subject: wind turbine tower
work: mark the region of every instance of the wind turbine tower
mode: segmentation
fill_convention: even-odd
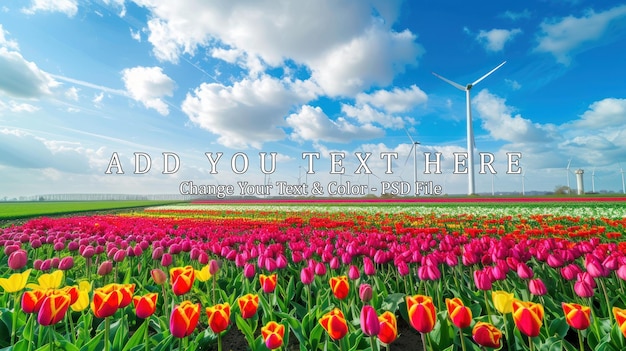
[[[571,192],[570,183],[570,179],[569,175],[570,173],[570,169],[571,159],[569,159],[566,169],[567,183],[567,191],[569,195]]]
[[[620,170],[622,182],[622,190],[623,194],[626,194],[626,185],[624,175],[624,171],[620,164]]]
[[[472,195],[475,194],[474,167],[474,138],[471,111],[471,103],[470,92],[473,87],[488,76],[490,75],[506,63],[505,61],[472,83],[464,86],[448,79],[434,72],[432,72],[435,76],[455,87],[460,90],[465,91],[466,95],[466,127],[467,131],[468,175],[468,195]]]

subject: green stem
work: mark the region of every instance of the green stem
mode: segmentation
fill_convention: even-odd
[[[145,351],[149,351],[149,323],[150,317],[146,318],[144,321],[145,325],[146,324],[144,332],[144,339]]]
[[[105,351],[109,351],[110,349],[109,341],[110,329],[110,317],[105,317],[105,322],[104,341],[104,349]]]
[[[581,331],[582,330],[577,330],[579,341],[579,349],[580,351],[584,351],[584,346],[583,337]]]
[[[508,314],[504,313],[506,314],[502,314],[504,323],[505,333],[506,341],[508,350],[512,350],[513,349],[511,346],[511,336],[509,335],[508,324],[508,320],[507,316]]]
[[[219,333],[218,336],[218,351],[222,351],[222,342],[221,333]]]
[[[534,351],[534,346],[533,342],[532,337],[529,336],[528,338],[530,351]]]
[[[19,297],[20,297],[18,293],[15,293],[14,296],[13,312],[12,317],[12,322],[11,341],[9,345],[14,346],[15,339],[17,328],[17,315],[19,310],[18,306],[19,302]]]
[[[459,334],[461,342],[461,347],[463,351],[466,351],[466,347],[464,339],[463,332],[461,328],[457,328],[459,329]]]
[[[421,333],[422,338],[423,350],[426,351],[427,351],[426,335],[425,333]]]
[[[489,323],[492,323],[492,315],[491,308],[489,304],[489,298],[488,300],[487,290],[483,290],[484,294],[484,298],[487,311],[488,315],[488,319]]]
[[[376,341],[376,337],[374,336],[370,336],[370,340],[371,350],[373,351],[377,351],[378,349]]]
[[[34,342],[34,328],[32,327],[34,318],[34,314],[30,314],[27,321],[28,329],[31,330],[31,334],[30,336],[32,340],[29,340],[28,345],[28,351],[31,351],[32,347],[32,345]]]
[[[608,317],[609,321],[612,321],[612,309],[607,292],[606,287],[602,278],[599,279],[604,295],[606,304],[607,312]]]
[[[67,311],[69,312],[66,314],[67,319],[68,317],[71,333],[71,339],[73,344],[76,345],[76,336],[73,319],[72,318],[71,311]]]
[[[50,326],[48,329],[49,335],[49,346],[51,351],[54,351],[55,347],[54,342],[54,332],[52,328],[54,327]]]

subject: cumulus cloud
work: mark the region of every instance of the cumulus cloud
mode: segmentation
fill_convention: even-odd
[[[78,9],[78,5],[76,0],[32,0],[30,7],[24,8],[23,7],[22,11],[27,14],[33,14],[37,12],[60,12],[65,14],[69,17],[73,17],[77,13]]]
[[[529,18],[531,17],[531,13],[528,9],[524,9],[524,10],[519,12],[511,11],[506,11],[500,16],[506,18],[507,18],[511,20],[516,21],[520,19],[524,19]]]
[[[293,128],[292,138],[299,140],[338,142],[349,142],[358,139],[368,139],[383,136],[385,131],[370,124],[359,125],[351,124],[344,118],[337,118],[337,120],[332,120],[324,113],[320,107],[315,107],[308,105],[304,105],[298,113],[291,114],[287,119],[287,124]]]
[[[279,127],[285,124],[284,119],[293,107],[310,100],[315,97],[315,87],[308,86],[307,82],[282,80],[265,75],[255,79],[244,79],[229,86],[217,83],[203,83],[191,93],[188,93],[182,104],[182,109],[189,117],[192,122],[204,129],[219,135],[218,142],[223,145],[234,148],[244,148],[249,147],[260,148],[263,142],[279,140],[285,137],[285,132]]]
[[[585,15],[579,17],[569,16],[558,19],[545,20],[541,25],[541,32],[537,35],[538,44],[534,51],[548,53],[553,55],[560,64],[568,65],[571,61],[572,55],[611,40],[611,38],[605,38],[602,40],[611,24],[621,21],[622,28],[626,14],[626,5],[620,5],[609,10],[597,13],[590,9]]]
[[[163,73],[162,68],[158,67],[145,67],[139,66],[137,67],[124,69],[122,72],[122,78],[129,95],[134,99],[141,102],[145,107],[154,109],[162,115],[169,115],[169,110],[168,106],[162,98],[165,96],[172,96],[175,87],[175,83],[170,77]]]
[[[590,105],[588,110],[581,115],[580,119],[574,122],[575,127],[595,130],[614,127],[623,128],[626,124],[626,99],[607,98],[596,102],[595,102]]]
[[[546,142],[553,140],[552,131],[548,126],[537,124],[528,119],[524,118],[520,115],[513,115],[512,109],[506,105],[506,100],[490,93],[487,89],[483,89],[471,101],[478,112],[482,123],[482,127],[489,132],[492,137],[497,140],[502,140],[519,143]]]
[[[3,74],[0,74],[0,90],[14,97],[25,98],[37,98],[51,93],[51,89],[59,84],[47,73],[39,69],[35,63],[28,61],[22,57],[20,53],[14,51],[10,51],[4,47],[0,47],[0,70]]]
[[[426,103],[428,98],[426,94],[420,88],[415,85],[413,85],[406,89],[397,88],[397,87],[390,91],[382,89],[369,94],[361,93],[356,96],[356,100],[358,104],[370,104],[387,112],[393,113],[406,112],[418,105]]]
[[[492,29],[488,31],[484,30],[480,30],[476,37],[477,41],[484,45],[484,46],[487,51],[498,52],[503,50],[506,43],[514,39],[514,37],[522,33],[521,29],[517,28],[512,30],[502,29]]]
[[[67,91],[66,89],[65,96],[69,99],[74,101],[78,101],[78,95],[79,89],[75,87],[70,87]]]
[[[274,1],[264,0],[246,4],[222,1],[195,3],[149,0],[138,3],[150,10],[153,17],[148,23],[149,41],[158,60],[177,62],[182,54],[194,55],[198,47],[210,47],[211,55],[231,63],[236,62],[248,69],[253,77],[263,73],[266,67],[278,67],[290,60],[309,69],[314,81],[330,96],[343,96],[355,94],[374,85],[385,86],[391,82],[395,74],[404,70],[405,66],[415,64],[424,50],[415,42],[416,36],[408,30],[397,32],[390,28],[398,14],[400,1],[379,1],[339,2],[328,0],[311,0],[294,2],[287,0]]]

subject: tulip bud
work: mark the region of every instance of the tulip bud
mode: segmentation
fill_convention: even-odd
[[[359,287],[359,296],[362,302],[366,303],[370,301],[372,298],[373,294],[373,290],[370,284],[361,284]]]
[[[164,253],[161,258],[161,264],[162,266],[167,267],[171,265],[173,261],[172,255],[168,253]]]
[[[547,293],[547,289],[545,285],[542,280],[537,278],[538,279],[533,279],[529,280],[529,289],[530,293],[536,296],[542,296],[546,294]]]
[[[52,267],[52,261],[50,259],[46,259],[41,263],[40,270],[43,271],[47,271],[51,269]]]
[[[369,276],[375,275],[376,270],[373,261],[368,257],[364,257],[363,260],[364,273]]]
[[[314,278],[314,274],[312,270],[308,267],[304,267],[301,271],[300,278],[301,278],[301,282],[306,285],[310,285],[313,282]]]
[[[74,264],[74,260],[72,256],[67,256],[60,260],[60,262],[58,268],[61,270],[66,271],[72,268]]]
[[[107,275],[112,271],[113,265],[112,267],[112,262],[107,260],[107,261],[102,262],[98,268],[97,273],[98,275],[103,276]]]
[[[8,266],[13,270],[18,270],[24,267],[27,263],[28,259],[26,251],[22,250],[23,249],[19,249],[11,253],[8,259]]]
[[[359,278],[360,278],[360,272],[358,268],[354,265],[352,265],[349,267],[348,276],[351,280],[355,280]]]
[[[326,271],[326,266],[321,262],[317,262],[317,263],[315,266],[315,274],[319,276],[322,276],[326,274],[327,270]]]
[[[246,263],[244,266],[244,276],[249,279],[255,278],[254,277],[256,273],[254,264]]]
[[[377,336],[380,330],[380,325],[377,314],[374,308],[369,305],[364,305],[361,311],[360,320],[361,328],[364,334],[368,336]]]
[[[219,270],[220,266],[220,263],[216,260],[210,260],[209,265],[209,270],[212,276],[216,274]]]
[[[167,280],[167,274],[162,270],[158,268],[156,268],[151,270],[151,274],[152,278],[157,285],[163,285]]]

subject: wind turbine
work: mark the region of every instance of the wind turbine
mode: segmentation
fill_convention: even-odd
[[[471,103],[470,92],[473,87],[488,76],[490,75],[506,63],[505,61],[472,83],[464,86],[448,79],[432,71],[432,74],[460,90],[465,91],[466,95],[466,113],[467,119],[466,123],[467,135],[468,171],[468,195],[472,195],[475,193],[474,170],[474,140],[471,111]]]
[[[521,181],[522,179],[522,196],[526,195],[525,194],[525,179],[526,179],[525,175],[526,171],[524,171],[521,176],[522,177]]]
[[[417,185],[416,186],[417,178],[417,147],[420,143],[414,140],[406,129],[405,127],[405,131],[411,142],[412,143],[411,150],[405,162],[405,167],[408,160],[408,158],[413,152],[413,163],[414,173],[413,171],[414,179],[413,185],[414,189]]]
[[[592,171],[592,193],[595,193],[595,166]]]
[[[622,175],[622,193],[625,194],[626,194],[626,183],[624,183],[624,169],[623,169],[621,164],[619,163],[618,162],[619,167],[619,171]]]
[[[567,183],[567,190],[568,196],[571,192],[570,183],[570,179],[569,176],[570,172],[571,158],[570,158],[567,165],[566,169]]]

